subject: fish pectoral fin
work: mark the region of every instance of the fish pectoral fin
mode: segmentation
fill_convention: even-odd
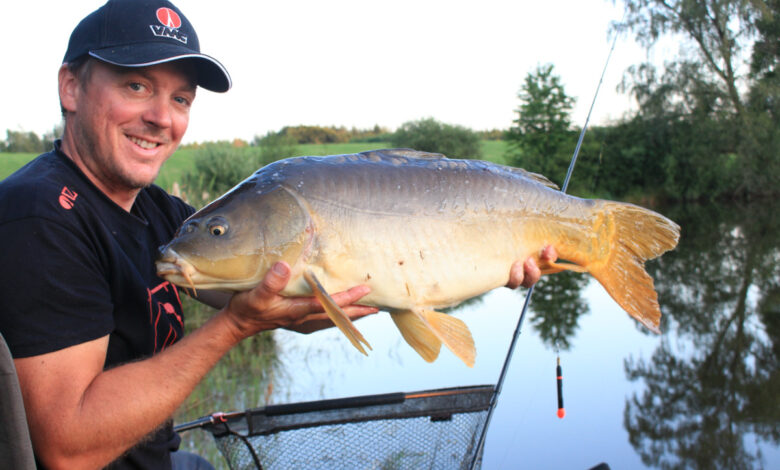
[[[415,313],[406,309],[405,311],[396,311],[390,313],[392,319],[408,344],[426,361],[430,363],[436,360],[439,354],[442,343],[427,324]]]
[[[587,269],[579,265],[571,263],[559,262],[550,262],[542,261],[539,265],[540,270],[542,275],[557,273],[566,270],[582,273],[588,272]]]
[[[429,333],[416,333],[418,338],[424,338],[430,333],[434,336],[449,349],[469,367],[473,367],[476,355],[476,351],[473,339],[469,329],[462,320],[446,314],[432,310],[419,308],[415,308],[410,311],[411,314],[417,317],[418,321],[426,327]],[[420,325],[419,329],[424,328]]]
[[[365,355],[367,354],[361,343],[365,344],[370,351],[371,347],[359,331],[345,312],[336,303],[323,287],[314,274],[310,271],[306,270],[303,274],[305,280],[310,287],[314,295],[320,302],[329,318],[359,351]]]

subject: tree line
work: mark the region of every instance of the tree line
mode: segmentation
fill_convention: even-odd
[[[6,138],[0,141],[0,152],[17,153],[41,153],[46,152],[53,148],[53,142],[62,134],[62,126],[57,126],[51,131],[40,136],[34,132],[28,131],[22,131],[6,130]]]

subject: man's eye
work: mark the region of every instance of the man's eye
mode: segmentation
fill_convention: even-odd
[[[142,91],[144,87],[143,86],[142,84],[135,82],[131,82],[128,87],[134,91]]]

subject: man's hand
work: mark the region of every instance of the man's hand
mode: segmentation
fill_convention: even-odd
[[[516,261],[512,266],[510,270],[510,277],[506,287],[514,289],[520,286],[529,288],[536,283],[540,279],[541,273],[540,269],[533,256],[528,258],[529,259]],[[547,246],[541,251],[540,258],[540,262],[554,262],[558,256],[556,250],[551,246]]]
[[[244,338],[261,331],[279,328],[285,328],[302,333],[307,333],[334,326],[315,297],[286,297],[279,295],[290,279],[290,266],[284,262],[278,262],[273,265],[259,285],[251,290],[234,295],[228,306],[228,311],[232,313],[234,321]],[[377,312],[377,308],[354,304],[370,292],[370,287],[361,285],[345,291],[330,295],[352,320]]]

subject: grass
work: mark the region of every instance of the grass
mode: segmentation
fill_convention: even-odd
[[[34,153],[0,153],[0,180],[2,180],[38,155]]]

